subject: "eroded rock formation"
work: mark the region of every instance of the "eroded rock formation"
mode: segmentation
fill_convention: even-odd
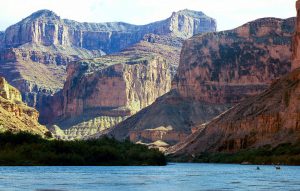
[[[91,50],[101,50],[107,53],[118,52],[123,49],[140,41],[146,33],[147,34],[152,33],[160,35],[172,35],[183,38],[188,38],[196,34],[206,32],[216,31],[216,24],[215,20],[200,12],[185,10],[173,13],[172,16],[165,20],[140,26],[119,22],[97,23],[81,23],[61,18],[53,12],[48,10],[41,10],[34,13],[20,22],[10,27],[6,30],[5,41],[5,47],[16,47],[28,43],[40,44],[46,46],[54,45],[73,46]]]
[[[191,159],[199,156],[203,153],[228,152],[236,152],[245,149],[257,148],[264,146],[274,147],[283,143],[295,143],[300,141],[300,125],[299,127],[300,117],[299,99],[300,91],[300,70],[298,64],[300,57],[298,53],[300,46],[298,42],[299,35],[298,33],[300,24],[299,21],[299,11],[300,5],[298,0],[296,6],[298,14],[297,15],[296,30],[292,44],[293,49],[292,60],[292,72],[279,79],[275,80],[267,90],[260,94],[246,99],[213,120],[207,124],[197,124],[194,126],[195,132],[183,141],[169,149],[168,153],[176,156],[184,156]]]
[[[148,130],[152,129],[151,133],[156,134],[155,129],[162,127],[170,129],[168,132],[174,134],[173,130],[179,136],[173,136],[172,140],[162,137],[162,141],[171,145],[181,140],[180,135],[189,134],[197,129],[195,126],[207,122],[236,104],[254,95],[256,95],[266,90],[273,80],[289,72],[291,67],[291,40],[294,29],[295,19],[291,18],[285,20],[273,18],[264,18],[246,24],[233,30],[194,36],[185,42],[181,54],[180,62],[177,74],[173,82],[173,90],[169,93],[161,97],[154,103],[118,125],[107,132],[97,134],[96,137],[106,134],[121,139],[131,137],[133,141],[138,141],[146,143],[157,141],[154,135],[149,134]]]
[[[8,81],[18,88],[23,94],[24,101],[30,105],[35,107],[40,111],[44,110],[45,100],[47,101],[53,94],[61,89],[66,78],[66,64],[73,61],[98,57],[108,53],[118,52],[138,42],[143,39],[145,35],[150,34],[162,36],[159,42],[175,42],[174,47],[178,47],[184,39],[199,33],[214,31],[216,30],[216,21],[201,12],[186,10],[175,12],[168,19],[140,26],[120,22],[98,23],[80,23],[72,20],[62,19],[52,11],[46,10],[40,10],[19,22],[9,27],[4,33],[0,32],[0,75],[6,77]],[[173,74],[175,73],[173,66]]]
[[[294,143],[300,140],[300,110],[299,106],[300,84],[300,69],[298,68],[281,79],[274,82],[268,90],[257,96],[245,100],[199,129],[184,141],[176,145],[167,151],[177,156],[180,155],[190,156],[188,157],[199,155],[204,152],[235,152],[244,149],[255,148],[268,145],[274,147],[283,143]]]
[[[61,99],[61,104],[55,105],[57,102],[52,105],[51,115],[55,117],[54,121],[60,128],[65,129],[65,133],[70,137],[80,138],[89,135],[102,131],[115,125],[138,111],[154,102],[156,98],[164,94],[170,90],[171,86],[171,74],[168,62],[160,55],[155,53],[130,51],[128,50],[116,55],[106,56],[91,60],[86,60],[69,64],[67,71],[68,73],[68,78],[61,93],[57,94]]]
[[[31,132],[37,134],[44,135],[44,133],[48,131],[46,128],[38,123],[38,118],[39,114],[38,111],[25,105],[22,101],[21,93],[15,88],[9,84],[7,82],[3,77],[0,77],[0,131],[11,131],[15,132],[20,131],[26,131]]]
[[[180,65],[175,83],[175,87],[181,96],[191,99],[211,103],[237,103],[249,96],[255,95],[266,89],[273,80],[290,71],[291,65],[291,41],[294,30],[295,18],[285,20],[272,18],[264,18],[246,24],[233,30],[216,33],[211,33],[200,36],[196,36],[186,41],[182,51]]]

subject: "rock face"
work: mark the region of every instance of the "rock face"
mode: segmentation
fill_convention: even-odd
[[[26,131],[31,132],[37,134],[44,135],[44,133],[48,131],[46,128],[38,123],[38,119],[39,113],[34,109],[27,106],[22,102],[22,98],[20,92],[15,88],[7,83],[3,77],[0,77],[0,131],[14,131],[12,132],[21,131]]]
[[[300,99],[300,74],[299,61],[300,57],[299,50],[300,46],[298,33],[300,24],[299,20],[300,16],[299,13],[300,5],[298,0],[296,4],[297,13],[296,31],[292,43],[293,50],[292,59],[292,72],[279,79],[275,80],[267,90],[256,96],[247,99],[238,104],[223,114],[214,119],[207,124],[195,125],[195,132],[183,141],[169,149],[168,153],[178,156],[185,156],[190,158],[194,158],[202,153],[229,152],[236,152],[241,150],[261,147],[266,145],[273,147],[283,143],[296,143],[300,141],[300,109],[299,105]]]
[[[258,148],[266,145],[273,147],[283,143],[295,143],[300,141],[300,125],[299,127],[300,117],[299,99],[300,91],[300,70],[298,63],[300,56],[298,53],[300,46],[298,42],[298,34],[300,23],[298,22],[300,17],[299,13],[300,5],[298,0],[296,6],[298,12],[297,17],[296,30],[292,44],[293,50],[292,61],[294,70],[280,79],[275,80],[267,90],[260,94],[244,100],[207,124],[195,124],[195,132],[183,141],[169,149],[168,153],[178,156],[184,156],[192,158],[201,155],[201,153],[230,152],[235,152],[244,149]]]
[[[178,47],[181,43],[183,39],[191,37],[195,34],[213,31],[217,30],[215,20],[200,12],[185,10],[173,13],[171,17],[165,20],[152,23],[140,26],[119,22],[103,23],[80,23],[72,20],[62,19],[52,11],[46,10],[40,10],[19,22],[9,27],[4,33],[0,31],[0,75],[4,76],[11,83],[15,86],[22,92],[24,100],[28,105],[36,107],[40,111],[44,110],[44,106],[54,93],[62,89],[66,76],[66,66],[69,62],[99,57],[107,53],[115,53],[129,47],[143,39],[146,34],[151,34],[156,37],[149,40],[158,39],[158,35],[161,36],[159,40],[160,44],[170,41],[175,43],[174,47]]]
[[[187,10],[183,10],[178,12],[174,12],[171,17],[165,20],[141,26],[118,22],[110,23],[81,23],[65,19],[62,19],[53,12],[48,10],[42,10],[34,13],[17,24],[10,27],[6,30],[5,41],[6,47],[17,47],[26,43],[40,44],[46,46],[54,45],[73,46],[91,50],[102,50],[107,53],[118,52],[123,49],[140,41],[146,33],[147,34],[152,33],[160,35],[172,35],[187,39],[195,34],[206,32],[216,31],[216,24],[215,20],[207,16],[201,12]]]
[[[4,76],[11,84],[17,87],[22,93],[25,102],[29,105],[35,107],[40,110],[43,105],[42,100],[44,96],[48,96],[53,94],[63,87],[66,76],[66,72],[65,72],[67,63],[82,58],[90,58],[102,54],[99,52],[92,53],[86,50],[73,49],[67,50],[56,50],[61,47],[35,47],[31,46],[29,47],[23,47],[0,50],[0,75]]]
[[[293,46],[292,65],[292,69],[294,69],[300,67],[300,45],[299,47],[300,39],[300,1],[297,0],[296,4],[297,16],[297,22],[295,34],[293,40]]]
[[[158,54],[140,51],[138,52],[128,50],[116,55],[105,56],[96,59],[70,63],[67,70],[68,75],[67,80],[61,93],[56,95],[61,98],[61,103],[56,108],[55,104],[48,104],[53,106],[51,115],[55,117],[54,124],[65,130],[65,134],[73,138],[80,138],[83,136],[90,135],[102,131],[115,125],[138,111],[154,102],[156,98],[164,94],[170,90],[171,86],[171,74],[167,60]]]
[[[168,152],[177,155],[195,156],[205,152],[235,152],[244,149],[255,148],[267,145],[274,146],[283,143],[294,143],[300,140],[300,110],[299,106],[300,84],[300,69],[298,68],[281,79],[274,82],[268,90],[257,96],[247,99],[242,102],[202,127],[184,141],[170,149]]]
[[[217,33],[212,33],[200,36],[196,36],[186,41],[182,50],[180,65],[178,69],[178,74],[175,83],[175,87],[181,96],[187,98],[199,101],[204,101],[210,103],[237,103],[245,98],[259,93],[266,89],[273,79],[275,79],[290,71],[291,65],[290,56],[291,58],[291,41],[294,28],[295,18],[285,20],[272,18],[264,18],[246,24],[234,30]]]
[[[251,96],[256,95],[266,90],[273,80],[289,72],[291,67],[291,63],[290,59],[291,53],[291,41],[294,28],[295,18],[285,19],[266,18],[251,22],[233,30],[194,36],[185,42],[181,54],[180,62],[177,74],[173,82],[173,87],[170,93],[161,97],[155,103],[139,112],[105,133],[118,139],[122,139],[129,137],[134,141],[140,141],[146,143],[158,141],[156,136],[150,135],[148,130],[152,129],[151,133],[156,134],[155,129],[162,127],[168,128],[170,133],[174,131],[178,134],[172,139],[161,137],[161,140],[171,145],[181,140],[184,134],[186,135],[196,130],[195,125],[207,122],[228,109],[234,105]],[[95,135],[97,137],[104,133]]]

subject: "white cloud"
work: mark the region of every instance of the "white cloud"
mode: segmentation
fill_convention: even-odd
[[[40,9],[48,9],[52,10],[62,17],[79,21],[94,22],[117,21],[123,21],[135,24],[144,24],[166,18],[174,11],[187,8],[195,10],[202,11],[208,15],[218,20],[218,30],[231,29],[252,20],[263,17],[274,17],[285,18],[297,15],[294,6],[296,0],[1,0],[0,15],[0,30],[4,30],[8,26],[17,22],[23,18]]]

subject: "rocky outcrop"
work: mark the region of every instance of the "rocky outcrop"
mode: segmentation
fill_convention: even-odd
[[[26,131],[37,134],[44,135],[48,130],[43,126],[38,123],[38,118],[39,114],[36,110],[25,105],[22,101],[21,93],[15,88],[6,82],[6,80],[2,77],[0,77],[0,131],[11,131],[15,132],[22,131]]]
[[[274,82],[268,90],[257,96],[247,99],[213,120],[187,138],[186,140],[170,149],[168,152],[175,155],[196,156],[206,152],[235,152],[244,149],[256,148],[268,145],[274,147],[283,143],[294,143],[300,140],[300,110],[299,106],[300,84],[300,69],[298,68],[281,79]]]
[[[149,134],[147,130],[162,127],[171,129],[177,133],[179,137],[197,130],[194,125],[206,123],[231,107],[247,98],[260,93],[267,89],[273,80],[289,72],[291,67],[291,63],[290,59],[291,53],[290,49],[295,20],[294,18],[284,20],[272,18],[266,18],[251,22],[233,30],[194,36],[185,42],[181,53],[180,62],[177,74],[173,82],[173,90],[160,98],[154,103],[118,125],[110,130],[93,136],[98,137],[104,134],[120,139],[131,137],[133,141],[141,141],[145,143],[155,141],[154,136]],[[166,138],[158,139],[171,145],[181,140],[173,136],[172,140]]]
[[[67,71],[68,77],[61,94],[61,107],[56,108],[55,104],[51,115],[55,117],[56,125],[65,130],[65,134],[69,136],[78,138],[96,133],[102,131],[115,125],[138,111],[154,102],[156,98],[164,94],[170,90],[171,86],[171,75],[168,63],[163,57],[158,54],[140,51],[138,52],[128,50],[116,55],[106,56],[91,60],[86,60],[69,64]]]

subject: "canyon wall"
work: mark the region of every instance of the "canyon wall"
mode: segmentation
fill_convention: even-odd
[[[33,108],[28,107],[27,105],[22,102],[22,97],[20,92],[15,88],[9,84],[7,82],[3,77],[0,77],[0,132],[7,131],[17,132],[20,131],[26,131],[44,136],[44,133],[48,132],[45,126],[43,126],[38,123],[38,119],[39,115],[38,111]]]
[[[294,30],[295,18],[286,19],[264,18],[246,24],[233,30],[197,35],[185,41],[182,49],[178,71],[172,83],[172,91],[156,100],[153,104],[127,119],[108,131],[94,135],[94,137],[98,137],[104,134],[120,139],[131,137],[134,142],[140,141],[146,143],[158,141],[149,135],[149,128],[153,134],[159,133],[156,129],[162,127],[167,128],[169,133],[174,134],[174,130],[179,136],[173,136],[173,140],[161,138],[161,139],[171,145],[181,140],[183,134],[189,134],[197,129],[195,126],[209,121],[234,105],[254,95],[256,95],[266,90],[274,79],[276,79],[289,72],[291,68],[291,41]],[[147,133],[143,133],[144,129]],[[149,136],[145,136],[148,132]]]
[[[40,44],[46,46],[54,45],[73,46],[90,50],[101,50],[107,53],[118,52],[125,48],[138,42],[142,39],[145,34],[153,33],[160,35],[172,35],[187,39],[195,34],[206,32],[216,31],[216,24],[215,20],[207,16],[201,12],[186,10],[175,12],[168,19],[140,26],[119,22],[97,23],[80,23],[72,20],[62,19],[52,11],[46,10],[42,10],[36,12],[14,25],[8,28],[5,33],[5,47],[16,47],[28,43]]]
[[[300,40],[300,1],[297,1],[296,4],[297,17],[295,33],[293,38],[293,42],[292,47],[293,47],[292,62],[292,69],[296,69],[296,68],[300,67],[300,48],[299,44]]]
[[[246,24],[234,30],[208,34],[200,36],[196,36],[186,41],[182,50],[181,59],[175,83],[175,87],[181,96],[187,98],[199,101],[204,101],[210,103],[237,103],[248,97],[259,93],[266,89],[273,80],[290,71],[291,65],[291,41],[294,30],[295,18],[285,20],[272,18],[264,18]]]
[[[67,70],[68,76],[62,92],[56,95],[62,101],[55,101],[52,106],[51,115],[46,112],[45,116],[53,116],[54,120],[53,124],[65,130],[65,134],[71,138],[79,138],[99,132],[111,127],[117,124],[131,115],[154,102],[156,98],[164,94],[170,90],[171,86],[171,73],[167,61],[159,55],[142,52],[135,54],[125,51],[118,55],[104,56],[100,58],[70,63]]]
[[[194,157],[201,156],[201,153],[208,152],[236,152],[241,150],[261,147],[266,146],[274,147],[280,144],[287,143],[297,143],[300,139],[300,128],[299,124],[300,120],[299,96],[300,92],[300,69],[298,68],[281,79],[274,82],[269,89],[258,95],[247,99],[221,115],[201,127],[183,141],[169,149],[168,153],[178,156]]]
[[[300,110],[299,106],[300,84],[300,75],[299,62],[300,56],[299,51],[300,13],[299,15],[300,3],[298,0],[296,4],[297,14],[296,30],[292,42],[292,71],[279,79],[274,80],[270,87],[265,91],[258,95],[246,99],[241,102],[221,115],[217,117],[207,124],[194,124],[194,133],[178,144],[170,148],[167,152],[175,157],[187,157],[188,160],[193,160],[199,157],[204,153],[226,152],[233,153],[243,150],[269,146],[268,147],[273,148],[281,144],[292,144],[300,142]],[[283,54],[278,59],[285,58]],[[269,53],[271,56],[274,52]]]
[[[45,108],[45,106],[53,94],[61,90],[66,79],[66,66],[69,62],[99,57],[107,53],[115,53],[134,45],[145,38],[145,41],[151,40],[155,40],[157,44],[161,44],[165,43],[169,47],[173,46],[176,50],[171,56],[178,53],[178,48],[180,49],[183,40],[199,33],[214,31],[216,30],[216,21],[201,12],[186,10],[175,12],[168,18],[164,20],[140,26],[119,22],[97,23],[81,23],[66,19],[62,19],[52,11],[46,10],[41,10],[36,12],[17,23],[7,28],[5,32],[0,32],[0,75],[4,76],[8,81],[19,89],[22,93],[24,101],[29,105],[35,107],[42,113]],[[173,76],[178,65],[178,60],[171,64],[175,67],[170,68]],[[154,38],[148,38],[148,35],[152,36]]]

